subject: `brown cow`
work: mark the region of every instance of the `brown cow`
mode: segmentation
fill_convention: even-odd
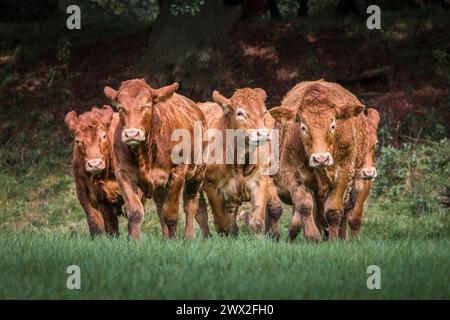
[[[219,233],[237,235],[238,230],[236,222],[236,215],[240,204],[244,201],[251,201],[252,211],[249,223],[252,230],[256,232],[263,230],[267,198],[267,191],[269,176],[263,173],[264,165],[260,162],[250,160],[259,147],[254,145],[264,145],[270,138],[270,133],[265,124],[266,117],[270,117],[265,107],[266,94],[264,90],[259,88],[254,89],[246,88],[237,90],[229,100],[216,91],[213,92],[213,102],[202,103],[198,104],[205,115],[209,129],[218,129],[223,141],[223,148],[217,151],[222,153],[221,161],[217,163],[208,163],[203,188],[207,195],[213,213],[215,225]],[[225,137],[230,130],[241,130],[242,136],[246,135],[245,142],[245,154],[237,152],[238,143]],[[227,153],[232,149],[235,156],[226,163]],[[205,207],[201,207],[199,213],[206,215]],[[237,160],[242,155],[241,161]]]
[[[185,129],[193,138],[194,134],[194,122],[199,123],[201,128],[205,130],[206,124],[204,116],[196,104],[187,98],[175,93],[178,87],[178,83],[157,89],[152,88],[142,78],[122,82],[118,91],[106,86],[104,90],[105,95],[115,103],[119,111],[120,119],[114,141],[114,147],[117,159],[116,173],[124,199],[128,220],[128,230],[129,238],[140,239],[141,235],[141,227],[144,215],[144,208],[140,199],[141,194],[154,199],[165,239],[176,237],[179,211],[179,197],[183,188],[184,211],[186,215],[185,238],[194,238],[193,219],[198,208],[199,190],[205,173],[205,165],[192,158],[191,164],[183,163],[176,164],[172,160],[171,153],[178,142],[170,138],[175,129]],[[188,146],[194,149],[194,140]]]
[[[105,231],[110,235],[118,235],[118,215],[122,214],[121,206],[123,202],[115,176],[115,157],[112,148],[112,143],[118,120],[118,114],[114,114],[110,106],[105,106],[101,110],[94,107],[90,112],[86,112],[79,116],[73,111],[69,112],[65,117],[65,122],[74,136],[73,161],[73,167],[78,200],[85,211],[91,236],[97,236]]]
[[[366,148],[367,135],[366,122],[361,114],[365,108],[356,97],[339,85],[322,80],[301,82],[288,92],[284,98],[281,106],[270,110],[271,115],[280,123],[281,133],[280,170],[274,179],[281,200],[293,206],[293,212],[289,229],[290,240],[294,240],[303,226],[305,239],[312,240],[320,240],[321,236],[315,220],[319,223],[319,227],[323,226],[328,228],[331,239],[338,239],[340,221],[343,213],[344,196],[352,184],[357,166]],[[312,214],[315,208],[316,215]]]
[[[372,182],[377,176],[375,157],[375,150],[377,143],[378,145],[377,131],[380,119],[379,113],[374,108],[368,109],[366,120],[367,122],[368,146],[368,150],[365,156],[363,167],[357,173],[355,181],[355,187],[356,199],[353,207],[349,212],[347,220],[351,230],[352,238],[358,238],[360,229],[364,216],[364,204],[368,196],[372,186]],[[345,222],[342,232],[342,238],[346,238]]]

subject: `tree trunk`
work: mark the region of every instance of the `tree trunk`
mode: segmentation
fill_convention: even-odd
[[[222,0],[207,0],[195,15],[187,14],[173,15],[170,8],[173,0],[160,0],[160,12],[150,35],[147,51],[141,60],[145,71],[158,79],[159,86],[172,81],[182,81],[193,72],[201,71],[208,59],[208,54],[212,46],[220,48],[225,42],[233,21],[239,16],[236,7],[225,6]]]

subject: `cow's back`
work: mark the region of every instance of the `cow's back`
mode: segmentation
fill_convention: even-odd
[[[337,83],[329,82],[322,79],[314,81],[303,81],[294,86],[286,95],[283,99],[282,106],[292,108],[297,108],[302,109],[302,108],[318,101],[323,105],[326,105],[332,107],[338,107],[351,104],[352,105],[361,105],[361,102],[350,92]]]

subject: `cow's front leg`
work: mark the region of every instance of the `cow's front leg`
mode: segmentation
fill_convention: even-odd
[[[345,211],[344,211],[341,217],[339,228],[338,237],[342,240],[346,240],[347,238],[347,215]]]
[[[184,234],[185,239],[190,239],[195,238],[195,233],[193,223],[199,208],[199,199],[200,195],[199,191],[202,181],[200,180],[191,180],[185,182],[183,193],[183,197],[184,209],[186,219],[185,224],[185,236]]]
[[[113,204],[109,203],[101,203],[97,206],[102,214],[105,226],[105,230],[108,235],[117,237],[119,235],[118,224],[118,217],[115,211],[114,212]]]
[[[324,204],[326,199],[325,197],[318,194],[319,193],[314,193],[314,204],[315,202],[314,215],[315,221],[319,231],[322,235],[323,236],[323,240],[328,240],[328,225],[325,217],[324,208]]]
[[[314,204],[313,198],[309,190],[303,185],[296,185],[291,192],[291,196],[293,204],[293,212],[289,229],[289,236],[291,241],[294,240],[303,227],[305,240],[320,241],[321,239],[321,235],[316,225],[313,214]]]
[[[350,227],[351,234],[353,239],[357,239],[359,236],[360,228],[362,224],[363,216],[363,203],[356,205],[349,214],[348,217],[348,223]]]
[[[89,202],[88,191],[84,184],[80,182],[77,178],[75,182],[76,184],[76,190],[78,199],[85,212],[87,220],[89,231],[92,238],[101,235],[104,231],[105,227],[103,218],[100,212]]]
[[[88,205],[87,209],[85,209],[86,214],[87,218],[88,226],[91,237],[94,238],[98,236],[103,234],[105,230],[105,224],[102,216],[100,212],[95,208],[90,205]]]
[[[208,238],[212,237],[212,236],[209,229],[208,222],[208,214],[206,200],[203,191],[199,191],[199,207],[196,215],[195,218],[197,222],[201,229],[204,238]]]
[[[350,227],[352,238],[354,239],[358,238],[360,230],[364,215],[364,204],[369,194],[371,186],[371,181],[357,181],[358,191],[356,197],[356,201],[354,207],[349,213],[348,218],[348,223]]]
[[[344,195],[349,184],[349,173],[340,176],[334,188],[332,189],[325,202],[324,208],[325,216],[329,229],[329,236],[330,240],[337,240],[339,236],[339,232],[341,220],[343,215],[343,209]]]
[[[340,223],[339,232],[339,237],[342,241],[347,239],[347,224],[349,213],[353,210],[356,205],[357,199],[358,199],[358,195],[361,191],[356,182],[354,185],[347,189],[347,190],[344,195],[343,216],[342,214]]]
[[[338,200],[339,195],[333,195],[333,192],[328,198],[325,204],[325,214],[328,226],[329,232],[329,240],[337,240],[339,235],[339,229],[342,216],[342,201]]]
[[[230,201],[226,201],[225,204],[225,215],[228,217],[229,221],[230,230],[231,234],[233,237],[237,237],[238,235],[239,230],[237,224],[237,215],[239,208],[240,207],[238,203]]]
[[[162,214],[165,224],[167,225],[169,238],[174,240],[177,236],[177,227],[179,215],[179,199],[181,190],[183,186],[184,179],[183,170],[177,170],[171,174],[166,188],[167,191],[166,196],[164,203],[162,207]]]
[[[165,200],[166,190],[162,187],[155,189],[153,194],[153,198],[155,202],[156,208],[160,223],[162,232],[163,239],[168,239],[169,237],[169,232],[166,224],[163,217],[162,212],[163,205]]]
[[[291,167],[286,167],[286,174],[282,178],[282,182],[288,189],[293,206],[292,215],[289,228],[289,237],[292,242],[301,230],[303,227],[305,240],[320,241],[322,237],[316,225],[313,212],[314,208],[314,204],[313,197],[309,189],[305,186],[302,174],[297,168]]]
[[[208,201],[211,207],[214,219],[214,223],[217,230],[219,234],[224,235],[229,235],[230,229],[229,218],[225,214],[225,201],[223,193],[219,190],[214,187],[205,186],[205,190],[208,198]]]
[[[144,207],[141,201],[140,197],[141,191],[135,186],[134,186],[130,175],[123,170],[118,170],[117,174],[117,178],[124,201],[128,223],[128,239],[141,240],[141,227],[143,222],[144,214]]]
[[[254,181],[250,181],[246,187],[250,190],[251,196],[252,212],[249,221],[249,226],[251,231],[255,233],[262,233],[265,229],[265,215],[267,206],[268,192],[268,176],[263,176],[260,180]]]
[[[265,218],[265,233],[270,236],[274,239],[278,241],[280,237],[279,224],[278,222],[281,216],[283,211],[281,201],[278,195],[274,183],[270,178],[268,186],[268,197],[266,213]]]

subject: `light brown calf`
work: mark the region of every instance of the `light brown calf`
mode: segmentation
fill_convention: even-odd
[[[270,137],[269,131],[265,124],[266,117],[270,117],[265,106],[266,95],[265,91],[259,88],[253,89],[245,88],[237,90],[230,99],[225,98],[216,91],[212,94],[214,102],[200,103],[199,105],[204,114],[207,121],[208,129],[217,129],[223,141],[223,148],[213,152],[221,153],[222,157],[216,158],[222,163],[208,163],[203,188],[206,193],[213,213],[215,225],[219,233],[237,235],[238,230],[236,222],[236,216],[241,202],[251,201],[252,211],[249,221],[250,228],[255,232],[263,231],[264,225],[264,216],[267,203],[269,176],[263,174],[263,164],[259,162],[255,164],[250,160],[258,148],[264,148]],[[249,133],[245,139],[245,152],[237,154],[238,139],[226,139],[226,132],[234,129],[237,136],[245,137],[245,132]],[[234,151],[234,157],[228,156],[229,162],[225,163],[227,159],[227,151]],[[199,216],[206,214],[206,209],[202,206],[199,212]],[[205,221],[205,217],[200,217],[199,221]]]
[[[105,230],[110,235],[118,235],[118,215],[122,214],[122,207],[123,202],[115,176],[115,158],[112,145],[114,134],[118,121],[118,114],[113,114],[113,110],[108,105],[100,109],[94,107],[90,112],[86,112],[79,116],[73,111],[69,112],[65,117],[65,122],[72,133],[74,137],[73,160],[73,167],[78,200],[85,211],[91,236],[102,234]]]
[[[177,164],[172,161],[171,152],[179,141],[172,141],[171,136],[175,129],[184,129],[194,138],[194,122],[198,122],[204,131],[206,127],[206,122],[202,113],[196,104],[187,98],[175,93],[178,87],[178,83],[158,89],[151,88],[143,79],[136,79],[123,82],[118,91],[106,86],[104,90],[105,95],[115,103],[119,111],[120,119],[114,141],[114,148],[117,159],[116,173],[124,199],[128,220],[128,230],[129,238],[140,239],[144,212],[143,204],[140,199],[142,194],[155,201],[163,233],[165,239],[176,237],[179,211],[179,193],[183,192],[184,211],[186,215],[185,238],[193,238],[195,234],[193,227],[193,221],[198,208],[199,190],[204,176],[205,164],[196,164],[197,159],[192,159],[191,164]],[[190,149],[194,150],[194,139],[191,140]]]
[[[377,131],[380,119],[379,113],[373,108],[368,109],[366,120],[367,122],[368,146],[368,150],[365,156],[363,166],[357,174],[355,181],[355,189],[356,199],[354,203],[354,207],[350,210],[347,220],[351,230],[352,238],[358,238],[360,229],[364,216],[364,204],[368,196],[372,186],[372,182],[377,176],[375,157],[375,153],[376,145],[378,144]],[[342,232],[342,237],[344,240],[346,236],[345,223]]]
[[[271,115],[280,123],[280,169],[278,174],[273,177],[281,200],[294,206],[289,229],[289,237],[294,240],[303,227],[305,239],[312,240],[321,240],[321,234],[318,228],[327,228],[331,239],[338,239],[340,222],[343,214],[344,195],[351,186],[359,163],[361,163],[367,142],[366,122],[361,114],[364,108],[360,101],[348,91],[339,85],[322,80],[302,82],[296,85],[284,98],[281,106],[270,110]]]

